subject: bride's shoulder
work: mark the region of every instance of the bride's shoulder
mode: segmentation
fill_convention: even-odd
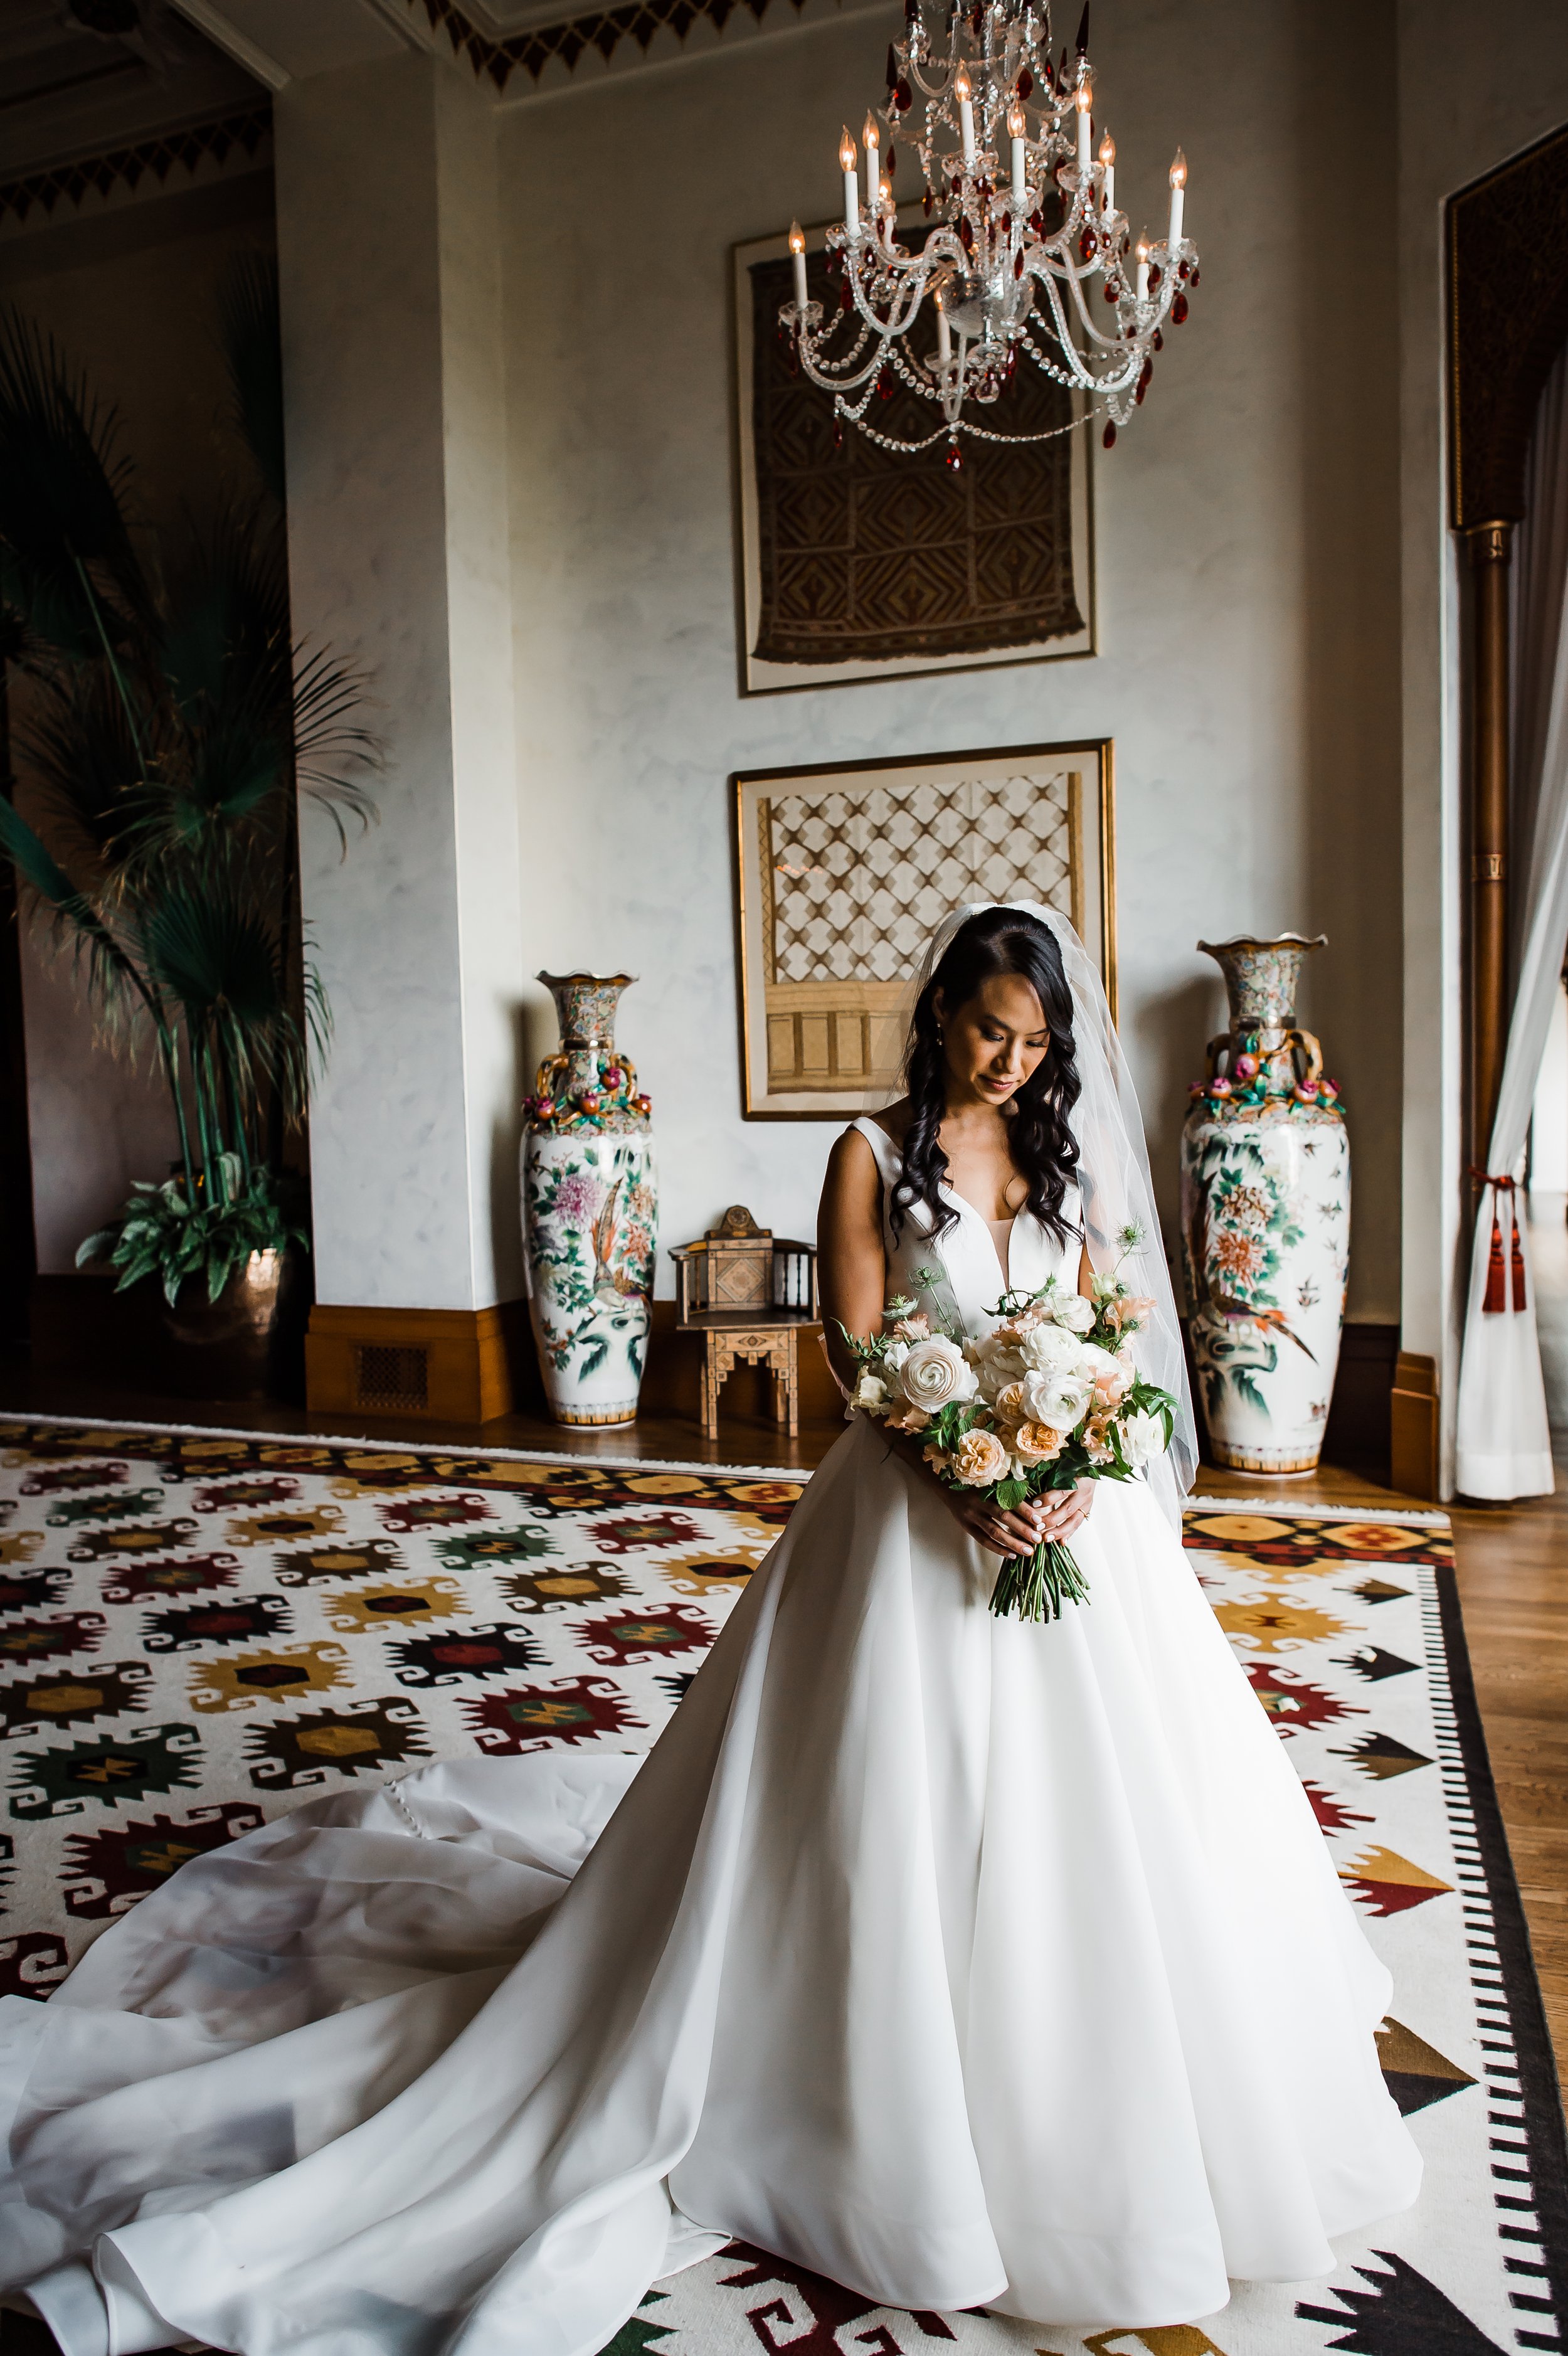
[[[839,1134],[829,1153],[827,1173],[828,1185],[848,1185],[859,1191],[865,1187],[879,1188],[888,1165],[899,1156],[912,1109],[906,1098],[870,1115],[863,1115]]]

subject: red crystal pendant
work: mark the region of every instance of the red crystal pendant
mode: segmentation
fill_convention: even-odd
[[[955,473],[962,470],[962,455],[957,440],[953,440],[945,455],[944,462],[947,468]]]
[[[933,196],[929,185],[924,191],[923,198],[923,209],[928,219],[933,209]]]
[[[1137,383],[1135,399],[1136,405],[1142,405],[1152,376],[1152,359],[1147,358]]]
[[[1079,248],[1081,261],[1086,264],[1091,259],[1095,248],[1095,233],[1092,228],[1086,226],[1080,236]]]
[[[1171,315],[1173,325],[1183,324],[1189,316],[1189,304],[1185,291],[1178,294],[1172,305]]]
[[[1118,300],[1119,285],[1117,282],[1107,279],[1104,290],[1106,303],[1114,304]]]
[[[1178,274],[1180,280],[1186,282],[1190,276],[1190,264],[1184,260],[1179,263]]]
[[[912,103],[912,91],[907,80],[901,79],[897,83],[893,95],[894,104],[897,110],[901,112],[909,111]]]
[[[1156,353],[1163,351],[1163,336],[1162,331],[1157,328],[1154,333],[1152,339],[1152,348]]]
[[[965,252],[973,252],[975,239],[973,226],[966,214],[960,222],[960,238]]]
[[[1152,294],[1160,284],[1163,273],[1160,265],[1156,264],[1150,266],[1148,280],[1148,290]]]
[[[1190,284],[1194,288],[1200,284],[1200,270],[1196,265],[1191,269]]]
[[[895,391],[895,384],[891,371],[885,365],[879,374],[876,387],[878,398],[883,401],[891,400]]]
[[[1104,448],[1108,451],[1115,446],[1117,436],[1117,429],[1114,421],[1106,423],[1102,438]]]
[[[1020,279],[1024,273],[1024,256],[1021,247],[1015,257],[1014,274],[1016,279]]]
[[[1027,102],[1034,87],[1033,78],[1027,66],[1019,74],[1016,87],[1017,95],[1020,102]]]
[[[847,312],[854,308],[852,284],[847,273],[840,294],[840,308]]]
[[[836,412],[834,417],[833,445],[836,450],[842,449],[844,442],[843,420],[841,413]]]

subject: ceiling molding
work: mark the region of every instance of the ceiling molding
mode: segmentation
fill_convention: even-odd
[[[211,0],[170,0],[170,5],[215,45],[273,92],[286,87],[293,78],[287,68],[230,23]]]
[[[779,0],[621,0],[621,5],[569,16],[498,39],[485,33],[455,0],[402,0],[407,10],[425,19],[438,41],[468,63],[475,74],[502,93],[516,72],[528,75],[536,88],[547,67],[558,61],[570,72],[592,51],[607,64],[625,41],[634,42],[645,57],[656,34],[670,29],[682,42],[694,26],[703,22],[720,33],[732,18],[760,20]],[[797,16],[804,0],[791,0]]]
[[[177,168],[193,177],[205,163],[223,167],[237,156],[244,156],[247,170],[258,163],[272,135],[272,107],[265,99],[249,109],[181,129],[165,132],[130,145],[0,182],[0,232],[27,224],[30,216],[40,210],[49,220],[62,205],[75,213],[90,195],[112,198],[164,192],[170,172]]]

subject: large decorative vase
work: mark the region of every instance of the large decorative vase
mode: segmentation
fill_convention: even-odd
[[[1323,1077],[1318,1041],[1296,1026],[1295,1002],[1300,961],[1324,940],[1289,935],[1198,944],[1223,970],[1230,1003],[1230,1029],[1209,1044],[1207,1078],[1193,1084],[1181,1149],[1182,1241],[1194,1364],[1214,1457],[1221,1465],[1271,1474],[1310,1472],[1318,1462],[1338,1363],[1348,1266],[1350,1201],[1349,1146],[1337,1085]]]
[[[656,1202],[648,1097],[638,1093],[634,1067],[613,1044],[618,998],[635,977],[540,973],[557,1003],[561,1049],[539,1066],[535,1095],[525,1103],[522,1201],[530,1311],[551,1414],[570,1425],[617,1425],[635,1419],[650,1322],[656,1240]]]

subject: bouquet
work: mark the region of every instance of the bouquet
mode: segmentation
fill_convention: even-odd
[[[863,1341],[839,1328],[860,1369],[850,1404],[901,1432],[923,1437],[923,1457],[946,1486],[978,1494],[1003,1511],[1087,1479],[1130,1480],[1171,1443],[1177,1403],[1170,1394],[1141,1377],[1132,1358],[1131,1339],[1147,1323],[1154,1303],[1134,1296],[1120,1273],[1122,1262],[1143,1240],[1141,1229],[1129,1226],[1118,1237],[1122,1258],[1109,1273],[1095,1272],[1089,1298],[1051,1280],[1039,1292],[1006,1291],[991,1312],[999,1322],[984,1336],[964,1337],[954,1302],[945,1328],[938,1311],[901,1296],[887,1303],[881,1333]],[[1045,1539],[1029,1555],[1005,1558],[989,1601],[993,1614],[1039,1621],[1058,1619],[1064,1602],[1089,1600],[1080,1569],[1064,1542]],[[937,1270],[917,1271],[923,1296],[933,1302],[946,1285]]]

